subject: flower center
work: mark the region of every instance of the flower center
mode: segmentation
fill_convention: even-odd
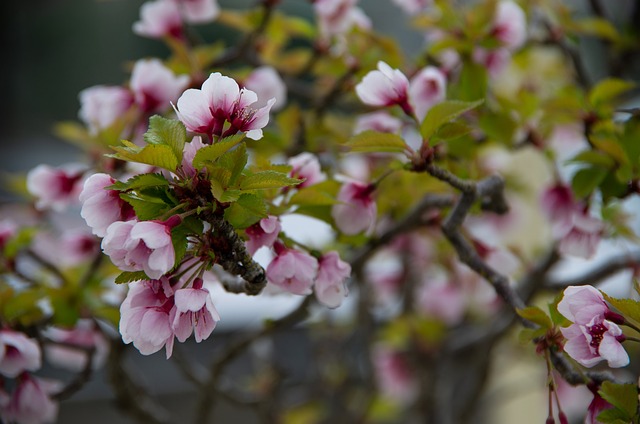
[[[587,326],[587,330],[588,330],[592,340],[588,344],[597,351],[595,352],[598,353],[598,349],[601,342],[603,338],[604,333],[607,332],[607,328],[605,327],[603,323],[599,323],[592,326]]]

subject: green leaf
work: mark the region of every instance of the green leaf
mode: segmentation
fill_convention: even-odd
[[[610,40],[611,41],[616,41],[620,38],[618,32],[611,22],[605,19],[599,18],[585,18],[580,20],[576,20],[570,23],[567,23],[567,29],[575,31],[582,34],[586,34],[595,36]]]
[[[115,146],[111,147],[118,153],[107,156],[127,161],[142,163],[162,168],[174,172],[180,162],[170,146],[164,145],[155,145],[151,144],[141,147],[124,139],[122,142],[123,146]]]
[[[165,202],[158,198],[145,196],[144,197],[132,192],[130,193],[120,193],[120,198],[130,204],[133,208],[138,219],[143,220],[149,220],[156,219],[170,208]]]
[[[192,162],[194,169],[200,169],[204,167],[209,163],[213,163],[224,154],[244,140],[246,134],[242,133],[238,133],[233,136],[218,140],[214,144],[203,147],[197,151]]]
[[[463,123],[455,122],[445,123],[437,132],[436,135],[437,139],[447,141],[456,139],[470,133],[473,129],[469,126]]]
[[[248,160],[248,156],[246,148],[246,144],[242,144],[237,148],[227,152],[220,157],[217,162],[217,165],[230,171],[229,177],[227,181],[227,185],[234,185],[244,169]]]
[[[253,194],[242,194],[235,203],[225,210],[225,217],[235,228],[240,229],[246,228],[257,222],[259,220],[267,216],[266,206],[262,198]]]
[[[161,174],[148,173],[146,174],[139,174],[132,177],[125,182],[118,181],[114,184],[105,189],[121,191],[134,190],[151,187],[167,187],[169,184],[165,177]]]
[[[472,62],[465,62],[460,73],[459,84],[454,94],[455,98],[465,101],[470,101],[474,99],[484,98],[487,94],[488,80],[488,73],[485,66]]]
[[[346,145],[349,147],[352,152],[360,153],[379,152],[389,152],[402,153],[408,148],[403,138],[395,134],[378,132],[373,130],[368,130],[357,134],[349,139]]]
[[[584,163],[608,169],[612,167],[615,163],[612,157],[604,154],[600,152],[592,150],[586,150],[581,152],[567,162],[571,162]]]
[[[597,417],[598,423],[607,424],[629,424],[626,413],[616,408],[610,408],[602,411]]]
[[[633,82],[612,78],[608,78],[601,81],[590,91],[588,99],[590,104],[596,108],[600,106],[611,102],[621,95],[635,86]]]
[[[457,101],[458,100],[445,101],[435,105],[429,110],[421,125],[420,132],[424,139],[429,139],[445,124],[454,120],[464,113],[481,105],[484,101],[483,99],[471,102]]]
[[[580,198],[589,196],[602,181],[607,177],[608,170],[597,167],[581,168],[574,176],[572,182],[572,188],[576,196]]]
[[[125,271],[118,275],[115,280],[115,284],[121,284],[145,280],[151,280],[144,271],[129,272]]]
[[[247,176],[242,179],[240,183],[240,188],[243,190],[251,190],[272,189],[293,186],[300,184],[302,180],[289,177],[287,174],[275,171],[261,171]]]
[[[629,298],[619,299],[611,297],[605,293],[601,292],[604,298],[616,309],[623,315],[628,318],[640,323],[640,302]]]
[[[537,324],[544,328],[551,328],[553,325],[549,317],[541,308],[534,306],[530,306],[523,309],[517,309],[516,311],[519,316],[527,320]]]
[[[175,227],[171,230],[171,234],[172,242],[174,248],[175,254],[175,259],[174,266],[180,263],[184,256],[186,252],[188,244],[187,236],[193,233],[189,226],[183,222],[179,225]]]
[[[602,397],[616,408],[624,413],[624,418],[625,422],[630,422],[636,416],[638,405],[638,387],[634,384],[617,384],[607,381],[605,381],[598,392]]]
[[[0,251],[0,256],[3,256],[8,259],[12,258],[22,249],[28,247],[31,243],[33,238],[37,233],[37,229],[29,227],[25,227],[20,229],[17,233],[7,241],[4,247],[3,251]]]
[[[176,158],[178,163],[181,163],[184,148],[187,138],[186,128],[183,123],[178,120],[168,119],[158,115],[154,115],[149,120],[149,129],[144,135],[144,140],[148,143],[154,145],[165,145],[170,147]]]

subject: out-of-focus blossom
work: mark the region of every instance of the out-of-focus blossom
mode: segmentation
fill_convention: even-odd
[[[174,292],[167,278],[161,280],[141,281],[134,282],[129,284],[129,291],[120,308],[120,322],[119,327],[124,343],[132,343],[145,356],[156,352],[166,345],[166,358],[171,357],[175,336],[170,317],[171,312],[174,307]]]
[[[316,0],[313,4],[321,34],[326,39],[336,36],[343,35],[354,27],[365,29],[371,28],[371,21],[361,9],[356,6],[358,0]]]
[[[339,254],[333,250],[323,255],[318,261],[319,265],[317,276],[314,285],[314,291],[317,298],[321,303],[330,308],[337,308],[348,294],[348,290],[345,284],[345,280],[351,275],[351,266],[347,263],[341,260]]]
[[[467,307],[467,295],[462,287],[458,285],[438,280],[436,281],[430,281],[425,284],[419,295],[418,302],[421,311],[428,316],[438,319],[448,325],[454,325],[460,322],[464,317]]]
[[[193,166],[193,160],[198,150],[206,145],[202,142],[202,137],[198,136],[194,136],[190,142],[185,144],[183,151],[182,166],[183,171],[187,177],[192,177],[196,175],[197,171]]]
[[[272,99],[268,100],[267,105],[258,109],[251,107],[259,99],[253,91],[244,88],[240,89],[236,81],[219,73],[212,73],[208,79],[204,82],[201,89],[188,89],[180,97],[177,102],[178,116],[188,130],[198,133],[206,134],[210,136],[224,137],[240,132],[246,132],[248,138],[256,140],[262,138],[262,128],[267,125],[269,118],[269,112],[276,100]]]
[[[108,227],[102,246],[104,253],[109,256],[114,264],[124,271],[139,271],[144,270],[147,276],[153,279],[158,279],[174,267],[175,253],[171,237],[171,228],[178,223],[171,219],[165,222],[151,221],[138,222],[134,220],[123,222],[115,222]]]
[[[178,4],[183,19],[187,22],[196,24],[200,24],[214,21],[220,15],[220,8],[216,0],[171,0]]]
[[[0,221],[0,256],[3,250],[7,243],[11,238],[15,236],[18,230],[18,225],[13,221],[8,219],[4,219]]]
[[[414,373],[406,355],[398,351],[386,346],[378,345],[373,349],[373,364],[378,386],[383,395],[388,398],[402,404],[407,404],[414,400],[418,393],[418,383]]]
[[[262,246],[271,247],[277,239],[281,229],[281,225],[277,217],[273,216],[261,219],[259,222],[247,228],[245,232],[248,237],[246,244],[248,251],[252,255]]]
[[[359,116],[356,120],[354,131],[355,134],[369,130],[388,133],[398,133],[402,127],[402,121],[395,117],[384,111],[377,111]]]
[[[91,357],[93,369],[98,369],[105,363],[109,350],[109,344],[102,332],[97,329],[91,320],[79,320],[73,329],[65,329],[53,327],[47,329],[45,333],[46,337],[53,342],[45,345],[45,353],[47,361],[58,367],[64,368],[73,372],[79,372],[85,368],[88,357],[86,349],[93,349],[93,353]],[[79,349],[72,347],[76,345]]]
[[[519,5],[512,1],[508,0],[504,1],[500,1],[497,5],[493,23],[492,35],[496,37],[507,49],[515,50],[521,47],[526,40],[527,26],[526,15]]]
[[[5,405],[0,406],[0,416],[6,422],[25,424],[38,424],[53,423],[56,419],[58,411],[58,404],[52,400],[50,396],[61,388],[58,382],[36,378],[28,375],[21,377],[20,381],[9,399],[7,399]]]
[[[321,170],[320,164],[316,156],[306,151],[288,159],[288,164],[293,168],[288,175],[292,178],[303,178],[306,179],[295,187],[299,189],[313,185],[326,180],[326,175]]]
[[[78,202],[78,198],[82,188],[82,180],[84,173],[84,167],[75,164],[57,168],[42,164],[29,171],[27,178],[27,189],[36,199],[35,208],[42,210],[47,209],[51,209],[55,211],[61,211],[70,205]]]
[[[415,75],[411,79],[408,91],[409,95],[409,102],[413,107],[417,121],[422,121],[430,108],[436,104],[444,100],[446,96],[446,89],[447,79],[444,73],[434,66],[429,66],[424,68]]]
[[[100,131],[108,128],[124,115],[133,103],[133,96],[130,91],[125,88],[118,86],[103,86],[101,85],[88,88],[80,92],[79,96],[81,107],[79,113],[79,117],[88,127],[92,134],[96,134]]]
[[[189,83],[189,76],[185,75],[181,75],[177,76],[158,59],[143,59],[136,62],[133,69],[131,77],[130,86],[134,96],[135,102],[145,113],[161,112],[169,108],[171,102],[175,102]]]
[[[563,298],[558,304],[557,310],[574,324],[561,330],[567,341],[564,347],[565,352],[578,362],[587,367],[592,367],[601,361],[606,360],[609,366],[616,368],[626,366],[629,362],[629,356],[620,343],[625,339],[618,324],[624,322],[622,317],[610,311],[601,293],[591,286],[570,286],[565,289]]]
[[[372,230],[375,224],[377,215],[377,205],[372,195],[375,188],[372,184],[367,184],[353,181],[343,184],[336,198],[340,203],[335,204],[332,209],[332,216],[338,229],[344,233],[350,235],[356,234],[366,230],[368,231]]]
[[[403,11],[409,15],[413,15],[422,11],[428,7],[432,2],[431,0],[392,0],[396,5],[400,7]]]
[[[29,338],[23,333],[7,329],[0,331],[0,374],[9,377],[15,377],[25,371],[37,371],[41,366],[41,352],[38,344],[36,340]]]
[[[210,336],[220,318],[211,298],[209,291],[203,287],[203,280],[200,278],[196,278],[192,287],[184,288],[176,290],[174,295],[175,301],[175,307],[172,313],[172,327],[179,341],[184,342],[194,331],[196,342],[199,343]]]
[[[118,191],[106,189],[117,181],[107,174],[97,173],[86,179],[82,190],[78,198],[82,204],[81,215],[94,234],[100,237],[104,237],[107,229],[111,224],[117,221],[124,221],[134,217],[133,210],[130,205],[121,199]]]
[[[356,93],[362,102],[371,106],[389,106],[398,105],[409,115],[413,115],[413,109],[409,104],[408,100],[409,80],[400,70],[391,68],[386,62],[379,61],[377,65],[377,69],[366,74],[360,83],[356,85],[355,89]]]
[[[474,62],[485,67],[491,77],[496,77],[504,70],[511,60],[511,53],[505,48],[501,48],[492,50],[488,50],[477,46],[472,53],[472,58]]]
[[[262,66],[253,70],[249,75],[244,82],[244,86],[257,94],[258,100],[252,107],[257,108],[266,106],[269,99],[275,98],[276,101],[272,108],[273,112],[283,109],[287,102],[287,88],[279,74],[272,66]]]
[[[310,294],[318,271],[318,262],[316,258],[304,252],[294,249],[288,249],[278,241],[274,246],[277,255],[268,266],[266,272],[267,278],[269,282],[293,294],[304,295]]]
[[[133,32],[139,35],[150,38],[161,38],[167,36],[179,38],[183,37],[183,24],[179,6],[177,1],[165,0],[155,0],[144,3],[141,7],[140,12],[140,20],[133,24]]]
[[[83,229],[81,230],[76,229],[74,230],[66,230],[63,234],[58,236],[45,232],[38,233],[35,238],[33,244],[33,249],[38,255],[52,263],[55,263],[65,267],[71,267],[79,265],[93,258],[99,251],[99,242],[97,238]],[[61,256],[60,252],[66,252]]]

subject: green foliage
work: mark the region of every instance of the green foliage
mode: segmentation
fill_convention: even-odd
[[[239,196],[236,202],[232,203],[230,207],[226,209],[224,215],[226,220],[237,229],[242,229],[247,228],[261,219],[267,217],[267,212],[264,200],[258,195],[245,193]]]
[[[106,188],[110,190],[124,191],[133,190],[137,190],[154,187],[168,187],[169,184],[165,177],[161,174],[148,173],[146,174],[139,174],[132,177],[124,183],[119,181],[112,185]]]
[[[444,125],[453,121],[464,113],[481,105],[485,101],[481,99],[471,102],[467,102],[455,100],[445,101],[435,105],[428,112],[421,125],[420,130],[423,139],[428,140]]]
[[[179,164],[182,160],[183,151],[187,138],[186,129],[183,123],[178,120],[164,118],[158,115],[154,115],[149,120],[149,129],[144,135],[145,142],[151,145],[165,145],[170,147]]]
[[[200,169],[216,162],[216,160],[243,141],[245,137],[245,133],[239,133],[232,136],[221,139],[214,144],[203,147],[197,151],[192,163],[195,169]]]
[[[403,138],[395,134],[387,133],[383,133],[371,130],[367,130],[356,135],[350,138],[346,146],[353,152],[357,153],[388,152],[401,153],[406,151],[407,146]]]
[[[638,387],[634,384],[616,384],[605,380],[598,392],[606,401],[613,405],[613,408],[604,411],[597,416],[598,420],[603,423],[638,423]]]
[[[620,299],[614,298],[610,296],[603,292],[601,292],[606,300],[626,318],[640,323],[640,302],[636,300],[626,298],[624,299]]]
[[[591,89],[588,98],[589,103],[597,110],[606,105],[618,99],[620,95],[632,89],[635,85],[633,82],[626,81],[614,78],[607,78],[602,80]]]
[[[538,307],[534,306],[530,306],[523,309],[516,310],[517,314],[521,317],[538,325],[543,328],[548,329],[553,327],[553,323],[547,314],[543,310]]]
[[[138,281],[147,280],[151,280],[144,271],[140,271],[130,272],[126,271],[119,274],[115,279],[115,284],[123,284]]]
[[[285,173],[270,170],[268,171],[262,171],[248,175],[241,179],[240,184],[240,190],[255,190],[274,189],[293,186],[300,184],[303,180],[291,178]]]

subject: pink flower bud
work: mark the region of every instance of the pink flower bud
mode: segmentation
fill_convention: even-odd
[[[133,23],[133,32],[139,35],[150,38],[161,38],[167,36],[171,36],[180,39],[183,35],[183,25],[179,7],[177,2],[168,0],[155,0],[144,3],[140,10],[140,21]]]
[[[432,66],[427,66],[419,72],[411,79],[408,91],[409,95],[409,100],[415,112],[416,118],[421,122],[430,108],[436,104],[444,100],[446,95],[446,88],[447,80],[445,74],[437,68]]]
[[[508,0],[499,2],[496,8],[496,13],[494,19],[492,34],[508,48],[512,50],[516,50],[522,46],[526,39],[527,24],[526,19],[526,15],[519,5],[512,1]]]
[[[351,266],[347,263],[341,260],[338,253],[334,251],[330,251],[320,258],[318,272],[314,285],[315,294],[317,298],[321,303],[330,308],[337,308],[348,294],[348,290],[345,284],[345,280],[350,277],[351,271]]]
[[[0,330],[0,374],[11,378],[16,377],[24,371],[37,371],[41,366],[41,354],[39,346],[36,340],[29,338],[23,333],[6,329],[8,330]]]
[[[164,66],[162,62],[157,59],[144,59],[136,62],[131,75],[130,87],[133,93],[136,104],[146,113],[161,112],[169,108],[171,102],[175,102],[179,96],[189,83],[189,76],[185,75],[176,76],[172,71]]]
[[[398,69],[393,69],[383,61],[379,61],[377,65],[378,69],[368,73],[363,79],[355,88],[356,93],[362,102],[371,106],[387,106],[398,105],[409,115],[413,115],[413,110],[408,101],[409,82],[406,76]]]

